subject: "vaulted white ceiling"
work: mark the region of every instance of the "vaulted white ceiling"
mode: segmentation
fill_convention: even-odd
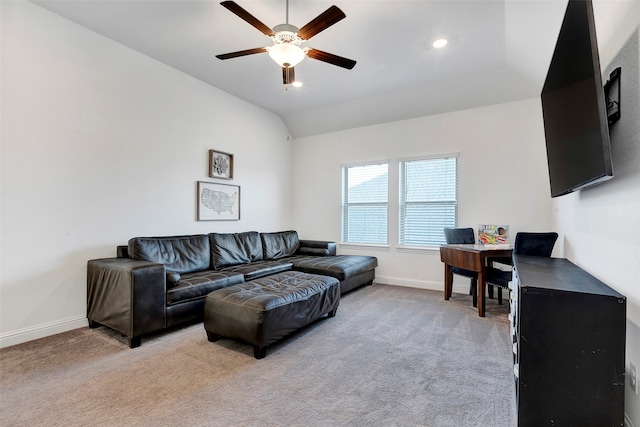
[[[225,60],[216,59],[217,54],[271,45],[271,41],[259,31],[220,5],[218,1],[156,0],[31,0],[36,4],[161,62],[281,116],[295,138],[351,128],[538,96],[545,77],[567,0],[335,0],[289,0],[289,23],[301,27],[335,3],[346,14],[346,18],[312,38],[305,45],[355,60],[357,64],[351,71],[306,57],[296,68],[296,78],[305,84],[300,88],[286,87],[282,82],[281,70],[266,53]],[[238,4],[270,28],[286,21],[286,1],[235,0]],[[432,48],[432,42],[439,38],[448,38],[449,44],[443,49]]]

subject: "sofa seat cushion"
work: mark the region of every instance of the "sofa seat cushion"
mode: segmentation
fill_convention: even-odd
[[[238,273],[244,275],[245,281],[249,281],[257,278],[266,276],[286,271],[291,270],[293,266],[291,262],[283,260],[274,260],[270,261],[258,261],[247,264],[243,264],[227,267],[219,271],[223,272]]]
[[[191,235],[189,236],[157,237],[138,237],[130,239],[128,243],[128,253],[131,258],[155,263],[164,264],[167,271],[174,272],[179,274],[196,272],[209,269],[211,265],[209,238],[205,235]]]
[[[208,294],[213,291],[244,282],[244,275],[237,273],[208,270],[194,273],[182,274],[177,284],[167,291],[167,305],[170,306],[179,303],[205,297]]]
[[[326,275],[334,277],[341,281],[362,273],[368,271],[375,269],[378,265],[376,257],[370,256],[348,255],[338,255],[327,257],[299,256],[290,258],[294,270],[312,274]]]

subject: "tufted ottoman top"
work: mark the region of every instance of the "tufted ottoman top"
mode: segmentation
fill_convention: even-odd
[[[332,286],[339,286],[339,281],[333,277],[316,275],[293,271],[288,271],[281,273],[261,278],[214,291],[208,295],[206,299],[214,299],[229,304],[234,304],[266,311],[298,301],[304,301],[315,295],[324,291]]]

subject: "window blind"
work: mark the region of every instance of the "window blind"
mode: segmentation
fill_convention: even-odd
[[[343,167],[342,227],[342,241],[350,243],[379,244],[387,244],[388,198],[388,163],[352,166]]]
[[[445,243],[443,228],[448,227],[455,227],[457,223],[457,157],[447,157],[404,161],[400,162],[399,224],[399,241],[400,245],[417,246],[438,246]]]

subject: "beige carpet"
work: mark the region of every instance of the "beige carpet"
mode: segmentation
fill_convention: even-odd
[[[119,335],[103,327],[93,330],[84,328],[0,350],[0,426],[435,426],[515,426],[515,408],[508,320],[508,305],[498,306],[494,299],[487,302],[487,318],[479,318],[468,295],[455,294],[450,301],[444,301],[440,292],[373,284],[344,296],[335,318],[321,320],[269,348],[265,359],[255,360],[250,346],[224,339],[210,344],[201,323],[143,338],[141,347],[131,350]]]

